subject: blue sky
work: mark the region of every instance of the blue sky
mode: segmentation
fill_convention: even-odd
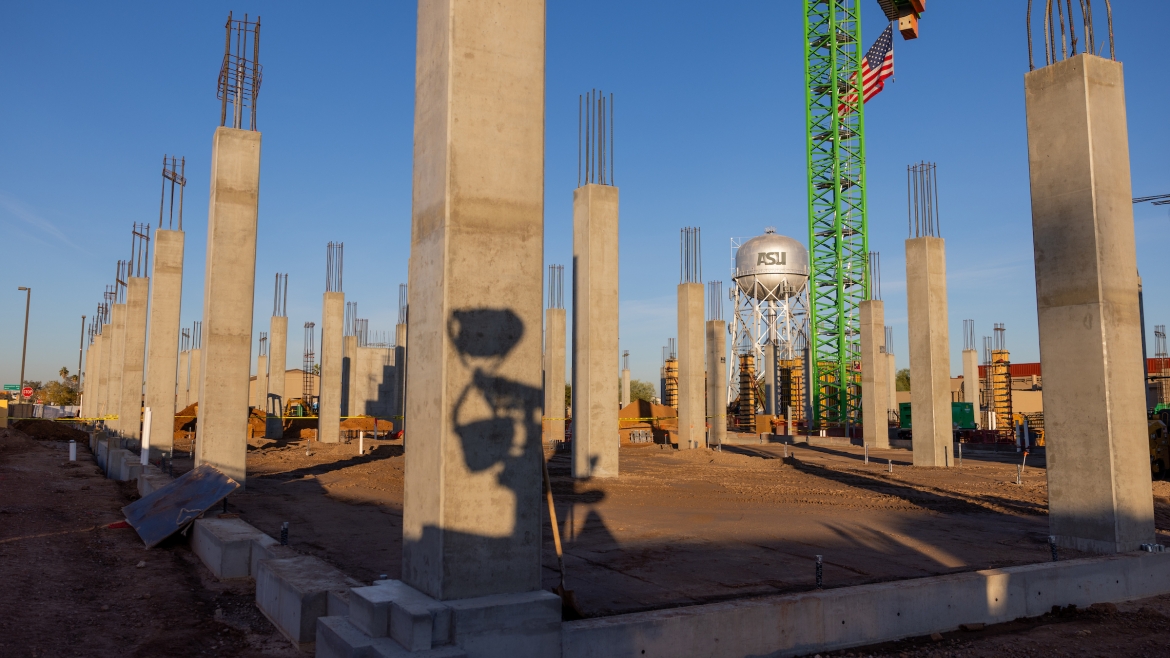
[[[187,156],[185,327],[201,314],[210,146],[219,111],[215,90],[227,10],[261,15],[264,79],[258,109],[263,142],[255,331],[267,330],[273,272],[289,271],[290,366],[300,362],[302,323],[319,320],[328,240],[346,242],[345,291],[375,331],[392,331],[409,246],[415,21],[415,3],[407,0],[320,5],[298,2],[92,3],[44,1],[9,5],[0,28],[0,81],[6,91],[0,105],[0,239],[5,286],[0,287],[0,379],[18,380],[24,298],[16,286],[33,286],[27,378],[51,379],[62,365],[75,369],[81,314],[91,315],[120,258],[128,257],[132,222],[156,223],[163,153]],[[767,225],[808,242],[800,2],[659,0],[548,1],[546,261],[567,264],[571,258],[571,194],[576,182],[576,95],[595,87],[616,93],[615,177],[621,192],[621,345],[630,350],[634,378],[656,380],[661,347],[675,332],[678,229],[703,227],[704,279],[728,279],[731,237],[756,235]],[[900,367],[908,366],[904,285],[905,165],[922,159],[938,162],[942,235],[947,239],[952,371],[959,372],[962,319],[975,319],[979,337],[1004,321],[1014,362],[1038,360],[1022,88],[1027,65],[1022,0],[931,3],[918,41],[896,41],[896,79],[867,107],[870,247],[882,253],[884,298]],[[1170,20],[1170,4],[1149,1],[1114,3],[1118,58],[1125,63],[1134,194],[1170,193],[1164,162],[1170,129],[1162,119],[1168,99],[1163,79],[1162,26]],[[1169,266],[1160,254],[1170,219],[1165,207],[1135,208],[1139,266],[1144,279],[1151,356],[1154,324],[1170,322]],[[867,45],[886,25],[875,1],[862,2]]]

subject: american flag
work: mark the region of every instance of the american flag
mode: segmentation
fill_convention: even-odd
[[[883,90],[885,80],[893,76],[894,70],[893,36],[892,25],[888,25],[866,54],[861,63],[861,70],[863,82],[863,98],[866,103]],[[856,95],[850,95],[847,102],[851,104],[856,102]],[[840,109],[843,113],[848,111],[848,105],[842,104]]]

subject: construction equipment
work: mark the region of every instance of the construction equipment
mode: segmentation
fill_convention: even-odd
[[[1153,479],[1166,479],[1170,474],[1170,438],[1167,434],[1167,424],[1160,419],[1155,418],[1148,421],[1148,432],[1151,468],[1151,475]]]

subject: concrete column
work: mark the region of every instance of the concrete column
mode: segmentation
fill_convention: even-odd
[[[1123,72],[1121,63],[1090,55],[1080,55],[1026,74],[1025,82],[1039,332],[1046,434],[1050,531],[1059,545],[1092,552],[1130,552],[1155,541],[1143,376],[1141,333]]]
[[[325,443],[335,443],[340,441],[340,418],[342,410],[342,369],[344,316],[345,310],[344,293],[340,292],[324,292],[321,331],[320,360],[321,374],[319,385],[318,440]]]
[[[565,353],[566,325],[565,308],[550,308],[545,310],[544,393],[544,416],[547,420],[543,422],[543,441],[564,440],[565,436],[566,415],[565,398]]]
[[[146,369],[146,406],[151,409],[150,458],[155,462],[162,456],[172,454],[176,397],[178,346],[179,341],[185,234],[181,231],[158,229],[154,235],[154,259],[151,276],[149,336]]]
[[[962,354],[963,372],[964,381],[963,386],[964,402],[973,402],[976,427],[980,428],[982,424],[982,418],[980,412],[980,381],[978,367],[978,354],[976,350],[964,350]]]
[[[111,330],[110,335],[112,346],[110,361],[110,371],[108,379],[108,390],[106,396],[106,415],[120,416],[121,407],[122,381],[124,373],[124,363],[127,308],[125,303],[111,305]],[[107,427],[115,433],[120,429],[120,419],[107,422]]]
[[[90,418],[97,416],[97,404],[101,389],[100,381],[101,367],[101,353],[102,341],[100,335],[95,335],[87,356],[86,364],[85,391],[83,402],[83,417]]]
[[[221,127],[215,130],[213,146],[203,316],[196,455],[195,464],[209,463],[244,486],[250,378],[261,142],[260,132]]]
[[[678,285],[678,449],[702,448],[706,446],[706,403],[704,319],[705,308],[704,287],[703,283],[686,283]]]
[[[257,355],[257,370],[255,392],[250,405],[262,413],[266,410],[267,386],[267,355]]]
[[[190,365],[190,350],[178,352],[178,369],[175,402],[175,407],[176,411],[183,409],[187,406]]]
[[[351,401],[352,414],[374,416],[380,418],[387,418],[394,415],[393,400],[394,383],[393,378],[394,353],[390,348],[376,347],[357,347],[355,362],[356,366],[356,376]],[[381,431],[386,432],[389,427],[380,424]]]
[[[409,285],[410,337],[406,415],[410,422],[405,468],[403,528],[403,581],[437,599],[444,600],[541,590],[542,506],[540,421],[544,162],[545,3],[541,0],[502,0],[491,3],[453,0],[418,3],[412,232]]]
[[[274,316],[270,320],[269,343],[269,364],[268,393],[279,396],[281,400],[281,417],[283,414],[283,406],[286,401],[285,378],[287,355],[287,337],[288,317]],[[281,438],[280,436],[274,437],[270,436],[267,438]]]
[[[888,391],[889,398],[888,407],[889,410],[898,410],[896,376],[897,378],[897,369],[896,358],[894,354],[888,353],[885,356],[887,363]]]
[[[712,446],[723,444],[726,435],[727,422],[726,413],[727,381],[727,337],[726,322],[722,320],[708,320],[705,325],[706,337],[706,413],[710,427],[708,444]]]
[[[395,328],[396,332],[395,348],[394,353],[395,399],[394,403],[395,407],[394,415],[399,417],[393,420],[394,430],[404,430],[406,425],[405,415],[406,411],[407,383],[407,354],[408,324],[397,324]]]
[[[572,472],[574,478],[617,477],[619,473],[618,384],[612,376],[619,363],[619,297],[618,262],[619,190],[615,186],[589,184],[574,190],[572,298],[573,310],[573,366],[572,373],[573,451]]]
[[[202,349],[194,349],[189,351],[189,387],[187,393],[187,406],[194,404],[199,402],[199,397],[202,369]]]
[[[622,369],[621,374],[621,393],[620,406],[624,408],[626,406],[630,404],[630,392],[630,371],[627,369]]]
[[[341,388],[340,401],[341,415],[346,417],[360,415],[356,401],[358,372],[357,361],[357,336],[344,336],[342,342]]]
[[[884,317],[884,303],[879,300],[867,300],[861,302],[859,306],[861,352],[863,443],[879,448],[889,448],[887,405],[889,400],[886,356],[881,350],[885,332]]]
[[[112,308],[111,306],[110,317],[110,322],[102,325],[102,332],[99,337],[101,341],[101,351],[98,375],[98,390],[94,402],[94,415],[100,417],[107,415],[108,411],[109,385],[109,373],[111,368],[113,347]]]
[[[143,399],[143,386],[148,304],[150,291],[150,280],[146,277],[129,277],[127,281],[126,304],[126,323],[123,362],[122,389],[118,413],[120,417],[118,431],[123,438],[139,439],[141,434]]]
[[[950,466],[953,446],[950,382],[950,362],[945,257],[945,240],[937,237],[920,237],[906,240],[908,322],[910,353],[911,387],[911,411],[914,466]]]

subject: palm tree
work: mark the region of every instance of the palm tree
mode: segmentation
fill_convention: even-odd
[[[60,377],[64,380],[68,378],[69,372],[68,368],[66,367],[62,367],[59,371],[59,373]]]

